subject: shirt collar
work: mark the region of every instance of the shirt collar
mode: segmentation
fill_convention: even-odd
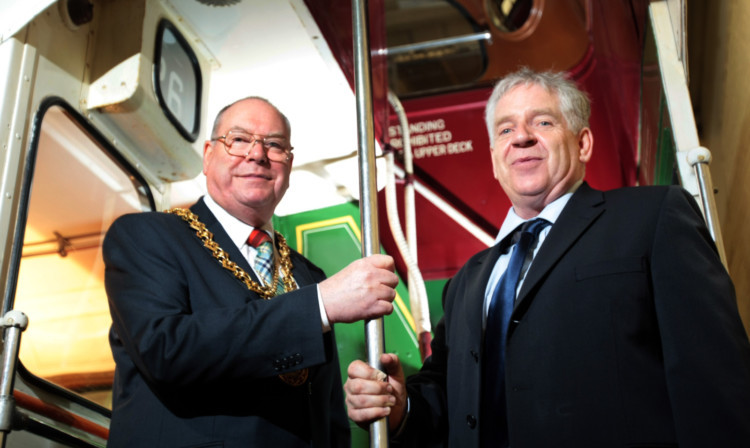
[[[563,209],[573,194],[582,183],[582,181],[578,181],[569,191],[545,207],[539,215],[530,219],[542,218],[548,221],[552,224],[556,222]],[[520,225],[527,221],[516,214],[513,207],[510,208],[495,240],[495,244],[499,243],[500,241],[512,232]]]
[[[247,242],[248,237],[255,227],[249,225],[233,216],[223,208],[208,194],[204,196],[204,203],[214,215],[228,235],[238,248],[242,248]],[[274,241],[274,230],[271,222],[262,225],[261,229],[267,232]]]

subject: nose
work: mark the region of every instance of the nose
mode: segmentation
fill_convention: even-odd
[[[264,162],[268,160],[267,157],[266,150],[263,144],[264,143],[263,139],[253,138],[251,142],[249,142],[249,146],[246,154],[245,159],[255,160],[257,162]],[[259,148],[259,153],[254,149]]]
[[[522,124],[517,127],[512,141],[513,145],[519,147],[524,147],[533,146],[536,142],[536,138],[531,130],[527,126]]]

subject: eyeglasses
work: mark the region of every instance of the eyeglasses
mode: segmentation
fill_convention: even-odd
[[[290,160],[293,147],[289,146],[285,138],[281,137],[269,137],[260,135],[256,135],[240,131],[229,131],[226,135],[213,138],[211,140],[217,140],[222,142],[226,151],[230,155],[240,157],[247,157],[255,144],[260,143],[270,161],[283,162]]]

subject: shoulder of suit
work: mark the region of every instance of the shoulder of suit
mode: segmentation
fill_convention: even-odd
[[[645,186],[627,187],[604,191],[600,191],[603,202],[609,210],[621,210],[626,213],[631,213],[636,209],[643,213],[649,213],[662,209],[666,206],[686,207],[684,209],[691,209],[700,213],[700,209],[694,197],[686,190],[682,187],[677,185],[657,185],[653,186]]]
[[[136,225],[148,223],[169,222],[182,220],[179,216],[163,211],[147,211],[143,212],[137,212],[124,214],[118,217],[114,222],[120,225],[126,224],[129,225]]]
[[[625,187],[609,190],[602,191],[605,200],[631,200],[635,199],[642,200],[661,200],[671,192],[675,193],[681,190],[684,191],[683,187],[672,185],[652,185],[648,186],[641,186]]]
[[[119,216],[109,227],[106,234],[113,234],[115,233],[125,235],[129,234],[137,238],[140,236],[147,237],[152,237],[156,234],[162,234],[165,232],[172,234],[176,234],[180,232],[180,228],[184,227],[186,231],[194,232],[184,220],[176,215],[164,212],[146,211],[148,212],[130,213]]]

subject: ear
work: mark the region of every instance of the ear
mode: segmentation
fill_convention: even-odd
[[[579,161],[583,163],[587,163],[590,159],[592,155],[593,149],[593,132],[587,127],[582,129],[579,133],[578,137],[579,155]]]
[[[289,158],[287,162],[288,165],[291,172],[291,169],[293,165],[294,157],[294,153],[292,152],[289,153]]]
[[[214,146],[211,141],[207,140],[204,144],[203,153],[203,173],[206,174],[207,168],[208,165],[213,152],[213,148]]]

